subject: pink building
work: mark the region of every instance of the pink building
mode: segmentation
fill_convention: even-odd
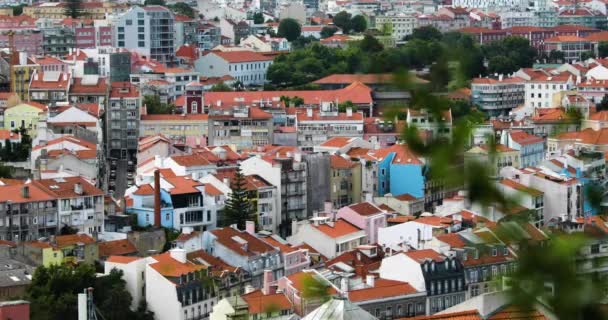
[[[387,218],[388,214],[383,210],[374,204],[369,202],[364,202],[343,207],[338,210],[337,217],[344,220],[357,227],[365,231],[366,237],[368,239],[368,243],[372,244],[377,243],[378,229],[387,226]]]
[[[23,52],[27,53],[29,57],[29,55],[39,55],[43,54],[43,34],[38,30],[15,30],[14,40],[16,51]],[[6,32],[3,32],[2,28],[0,28],[0,46],[5,47],[9,47],[9,38]]]
[[[82,26],[74,28],[75,38],[75,48],[92,48],[96,47],[96,31],[94,26]]]
[[[112,46],[112,27],[110,26],[98,26],[96,30],[97,34],[97,45],[100,46]]]
[[[284,263],[284,275],[288,276],[289,275],[296,273],[310,267],[311,263],[308,249],[302,248],[293,247],[285,242],[284,240],[275,238],[275,236],[271,236],[269,237],[264,237],[260,239],[270,245],[280,250]]]
[[[308,314],[322,304],[322,300],[318,298],[314,299],[305,299],[302,295],[307,279],[313,278],[323,283],[327,284],[329,295],[335,295],[339,293],[339,291],[337,287],[328,281],[314,270],[306,270],[278,279],[277,284],[277,289],[281,291],[293,305],[295,313],[301,316]]]

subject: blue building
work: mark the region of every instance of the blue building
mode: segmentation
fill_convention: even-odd
[[[502,144],[510,148],[520,151],[520,166],[524,168],[527,167],[536,166],[544,160],[545,150],[545,142],[544,138],[531,134],[521,130],[514,130],[510,131],[504,131],[501,140]]]
[[[216,225],[217,217],[217,211],[216,196],[207,194],[205,185],[187,176],[162,177],[160,194],[161,202],[161,219],[160,223],[162,227],[178,230],[180,230],[184,227],[190,227],[194,230],[203,231],[214,229]],[[142,184],[134,192],[127,196],[127,213],[133,214],[137,214],[137,221],[139,226],[147,226],[154,225],[154,187],[150,184]]]
[[[389,192],[394,196],[405,194],[409,194],[417,198],[425,197],[426,173],[426,167],[423,161],[416,156],[406,145],[396,144],[390,147],[376,150],[372,153],[378,161],[378,195],[383,196]]]

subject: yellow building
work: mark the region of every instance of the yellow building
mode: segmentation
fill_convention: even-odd
[[[208,134],[208,114],[192,114],[180,115],[158,114],[152,115],[142,115],[140,123],[140,137],[151,136],[161,134],[167,137],[173,141],[182,143],[191,142],[198,145],[206,145]]]
[[[3,7],[1,8],[0,9],[0,15],[5,16],[13,16],[13,8],[11,7]]]
[[[46,110],[46,106],[33,102],[24,102],[8,108],[4,112],[4,128],[11,130],[19,129],[23,127],[27,129],[29,135],[33,138],[36,134],[38,122],[43,115],[44,117]]]
[[[16,92],[19,96],[21,100],[27,100],[29,96],[29,84],[32,76],[36,71],[41,72],[41,66],[36,64],[29,64],[27,65],[16,65],[12,67],[10,76],[11,86],[12,91]]]
[[[82,2],[81,4],[82,18],[93,19],[105,19],[107,14],[115,14],[125,12],[129,7],[125,4],[114,3],[113,1],[101,1],[99,2]],[[66,2],[43,2],[36,5],[23,8],[23,14],[37,19],[41,18],[58,19],[68,18],[65,14],[66,8]]]
[[[513,149],[501,144],[497,144],[495,152],[493,160],[491,157],[492,154],[489,145],[484,145],[476,146],[465,152],[465,163],[468,161],[477,161],[480,163],[491,164],[491,169],[493,170],[493,174],[497,175],[502,168],[509,166],[519,168],[521,163],[520,156],[520,151]]]
[[[37,265],[41,265],[48,267],[52,265],[71,264],[85,263],[92,264],[99,258],[98,247],[97,243],[91,236],[84,234],[76,234],[72,235],[64,235],[53,237],[47,241],[33,241],[22,243],[21,248],[22,254]]]
[[[353,203],[357,203],[361,201],[361,190],[362,183],[361,164],[338,155],[331,155],[330,162],[331,173],[330,178],[330,199],[336,209]]]

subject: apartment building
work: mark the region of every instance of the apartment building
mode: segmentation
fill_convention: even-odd
[[[111,84],[108,102],[108,109],[105,114],[106,118],[106,148],[108,157],[114,158],[135,160],[138,146],[139,120],[140,116],[141,98],[138,89],[128,82],[114,82]]]
[[[307,167],[306,162],[302,160],[302,155],[296,147],[269,147],[263,155],[252,157],[243,161],[241,165],[244,174],[249,175],[254,174],[258,175],[271,184],[277,187],[278,192],[277,197],[280,205],[279,210],[280,221],[274,222],[279,225],[279,233],[284,236],[291,234],[291,221],[295,219],[300,220],[308,218],[307,201]]]
[[[501,115],[505,115],[515,108],[524,104],[525,86],[525,80],[517,77],[511,77],[505,78],[501,75],[498,79],[488,78],[473,78],[471,85],[471,96],[473,104],[477,105],[484,111],[494,116]]]
[[[297,129],[298,137],[297,136],[298,145],[304,150],[313,150],[314,146],[321,144],[329,138],[337,136],[348,137],[363,137],[364,117],[362,112],[353,112],[352,108],[347,108],[345,112],[339,112],[336,103],[332,102],[321,102],[320,110],[314,110],[308,107],[305,112],[300,112],[296,114],[296,118],[295,125]]]
[[[266,81],[266,74],[268,67],[273,63],[274,55],[267,55],[252,51],[211,51],[198,59],[195,63],[195,70],[209,77],[219,77],[227,75],[231,76],[236,80],[247,86],[252,85],[263,85]]]
[[[123,48],[135,51],[142,55],[165,64],[172,64],[175,62],[174,29],[174,14],[168,9],[161,6],[152,6],[138,7],[136,5],[123,14],[114,17],[112,24],[113,30],[115,37],[112,45],[117,48]]]
[[[534,77],[525,83],[525,106],[533,108],[548,108],[555,107],[554,102],[554,95],[566,91],[571,90],[575,85],[575,79],[571,74],[567,73],[556,75],[542,75]]]
[[[59,233],[60,224],[58,222],[58,200],[47,193],[44,189],[37,185],[32,183],[28,184],[16,184],[0,186],[0,239],[19,242],[20,241],[34,240],[43,237],[48,237]]]
[[[272,143],[273,127],[272,116],[269,112],[264,111],[257,107],[241,106],[236,106],[231,108],[209,109],[209,145],[234,145],[238,150],[271,144]]]
[[[411,14],[399,13],[401,14],[389,15],[380,15],[375,18],[375,24],[377,29],[381,31],[389,32],[392,37],[397,41],[402,41],[404,37],[405,37],[413,33],[413,30],[418,27],[418,22],[416,16]]]

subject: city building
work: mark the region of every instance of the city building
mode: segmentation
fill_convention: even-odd
[[[362,193],[361,188],[361,163],[347,159],[338,155],[330,155],[330,165],[331,173],[329,177],[330,191],[330,200],[335,208],[341,208],[352,203],[356,203],[360,202]]]
[[[328,101],[326,102],[321,102],[320,110],[314,110],[308,107],[305,112],[296,112],[296,118],[295,125],[298,135],[298,145],[304,150],[312,150],[314,146],[319,145],[329,138],[337,136],[346,137],[363,137],[364,116],[362,112],[353,112],[352,108],[347,107],[345,112],[339,112],[339,107],[333,102]]]
[[[498,79],[488,78],[473,78],[471,85],[471,94],[472,102],[480,107],[485,112],[493,116],[500,115],[505,115],[525,102],[524,96],[525,94],[525,80],[515,77],[503,78],[501,75]]]
[[[274,55],[266,55],[258,52],[250,51],[210,51],[198,59],[195,63],[195,67],[196,71],[209,77],[220,77],[229,75],[246,86],[254,85],[258,86],[263,85],[266,81],[266,73],[274,58]]]
[[[108,157],[119,159],[126,159],[135,160],[138,145],[139,123],[140,116],[141,98],[139,92],[136,87],[127,82],[112,82],[108,98],[108,109],[105,113],[106,135],[105,139],[106,145],[106,149]]]
[[[174,15],[171,10],[161,6],[148,6],[142,7],[134,6],[124,13],[114,17],[112,22],[113,32],[115,36],[113,46],[117,48],[123,48],[137,52],[144,56],[166,64],[172,64],[175,62],[174,27]]]

